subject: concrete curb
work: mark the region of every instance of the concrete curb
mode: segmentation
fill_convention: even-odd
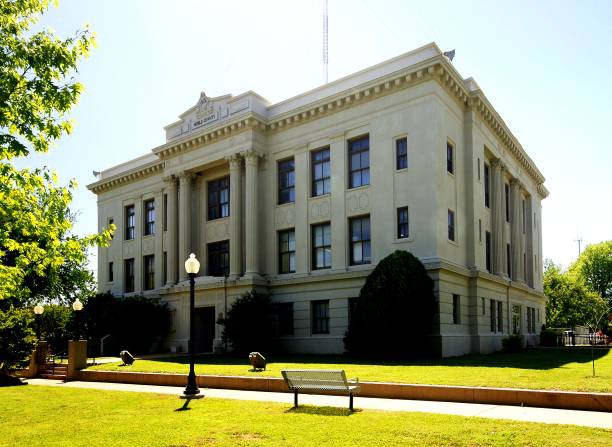
[[[612,412],[612,393],[601,393],[494,388],[435,385],[426,385],[374,382],[360,382],[361,390],[359,396],[368,397],[414,400],[423,400],[506,405],[578,410]],[[76,371],[73,380],[167,386],[186,386],[186,374],[180,374],[82,370]],[[289,392],[282,378],[205,375],[197,376],[198,387],[212,388],[272,392]]]

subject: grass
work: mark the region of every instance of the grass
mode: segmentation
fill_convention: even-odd
[[[344,369],[349,377],[357,377],[362,381],[394,382],[401,383],[453,385],[577,391],[612,392],[612,351],[605,349],[596,350],[596,377],[592,378],[591,353],[589,349],[545,349],[529,350],[515,354],[497,353],[486,355],[471,355],[444,359],[413,361],[381,362],[353,359],[342,356],[315,356],[269,357],[267,370],[262,372],[251,372],[247,359],[207,355],[197,356],[196,374],[281,377],[280,370],[293,368],[330,369]],[[88,369],[103,370],[172,373],[188,373],[188,356],[177,356],[152,360],[138,360],[131,366],[121,366],[121,362],[95,366]]]
[[[441,445],[454,446],[513,446],[517,445],[540,446],[587,446],[612,444],[612,430],[587,428],[567,425],[551,425],[455,416],[366,410],[350,413],[345,409],[326,407],[304,406],[296,411],[286,404],[227,400],[208,398],[190,402],[190,411],[177,411],[183,402],[174,396],[126,392],[60,388],[30,385],[0,388],[0,447],[39,446],[128,446],[167,447],[209,446],[332,446],[348,445],[407,446]]]

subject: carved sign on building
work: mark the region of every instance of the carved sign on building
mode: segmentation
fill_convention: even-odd
[[[214,105],[210,99],[205,93],[206,92],[201,92],[200,97],[197,104],[196,115],[197,120],[193,123],[193,127],[197,127],[217,120],[219,118],[215,112]]]

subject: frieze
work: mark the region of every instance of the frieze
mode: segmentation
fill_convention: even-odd
[[[347,214],[351,215],[363,213],[366,213],[370,211],[370,202],[369,191],[367,190],[349,191],[347,194],[346,198]]]
[[[309,201],[309,220],[312,222],[316,222],[325,220],[329,220],[331,216],[331,201],[329,197],[325,197]]]

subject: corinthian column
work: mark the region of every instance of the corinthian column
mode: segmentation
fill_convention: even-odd
[[[241,272],[242,258],[241,223],[242,196],[241,177],[241,158],[239,154],[234,154],[227,157],[230,167],[230,259],[230,276],[234,279],[240,276]]]
[[[177,280],[177,268],[178,264],[177,257],[177,245],[178,241],[177,232],[177,192],[176,179],[173,175],[163,178],[166,183],[167,205],[167,210],[164,210],[167,217],[167,229],[166,246],[167,258],[166,262],[167,280],[166,285],[169,286],[176,284]]]
[[[506,276],[506,267],[503,254],[504,252],[503,236],[504,224],[504,189],[503,174],[504,166],[500,159],[497,159],[492,162],[492,211],[491,215],[492,219],[492,249],[493,247],[492,265],[493,273],[502,276]]]
[[[245,275],[251,277],[255,277],[259,275],[258,256],[258,220],[257,216],[258,182],[258,168],[259,154],[253,150],[249,150],[242,153],[245,161],[246,179],[245,192],[246,198],[245,215],[245,229],[246,241],[245,245],[246,259],[246,267]]]
[[[521,247],[522,231],[520,195],[520,181],[517,179],[512,179],[510,184],[511,190],[511,199],[510,203],[511,207],[511,243],[512,269],[511,276],[513,281],[522,281],[522,270],[521,266],[522,262],[522,256]]]
[[[192,248],[191,243],[191,211],[192,207],[191,198],[191,194],[193,174],[186,172],[182,172],[179,176],[179,249],[178,269],[179,277],[182,281],[189,279],[184,267],[184,261],[188,258]]]

